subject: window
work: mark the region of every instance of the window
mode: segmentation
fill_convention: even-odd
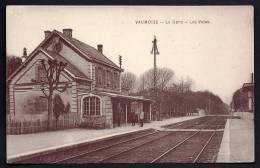
[[[106,83],[106,77],[105,70],[102,70],[102,83],[105,87]]]
[[[118,88],[119,86],[119,77],[117,72],[114,72],[114,76],[113,81],[114,88]]]
[[[95,75],[96,85],[100,85],[98,86],[102,85],[102,71],[101,67],[95,67]]]
[[[95,67],[95,76],[96,86],[98,83],[98,69],[99,68]]]
[[[37,64],[39,65],[36,65],[36,71],[35,69],[36,74],[36,78],[37,82],[46,82],[47,80],[46,72],[41,64]]]
[[[106,82],[107,80],[107,86],[110,87],[111,87],[111,81],[112,81],[111,77],[111,73],[108,69],[107,73],[107,77]]]
[[[102,84],[102,70],[99,66],[98,71],[98,75],[97,73],[98,77],[97,83],[100,85]]]
[[[86,116],[100,115],[101,114],[100,111],[100,98],[99,98],[95,96],[91,96],[83,98],[83,117]]]

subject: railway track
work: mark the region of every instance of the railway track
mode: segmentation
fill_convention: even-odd
[[[193,134],[169,149],[159,156],[151,161],[150,163],[163,163],[167,162],[182,163],[196,163],[199,159],[201,155],[204,151],[212,139],[216,132],[215,131],[210,133],[206,132],[201,133],[203,132],[198,131]],[[196,143],[196,145],[190,145],[193,144]]]
[[[153,142],[159,140],[172,134],[172,132],[160,131],[159,131],[152,134],[141,136],[143,137],[131,139],[123,142],[95,150],[80,154],[72,157],[66,158],[62,160],[57,161],[56,163],[100,163],[115,157],[123,153],[125,153],[135,149],[139,147]]]
[[[223,135],[223,131],[220,132],[216,131],[215,135],[213,137],[210,141],[208,145],[205,148],[198,159],[197,160],[196,162],[199,163],[215,163],[217,159],[218,149],[219,146],[220,148],[221,140]]]
[[[146,129],[148,130],[137,131],[139,132],[128,133],[128,134],[110,138],[91,143],[81,144],[76,145],[69,148],[65,150],[59,150],[44,154],[28,157],[25,159],[20,160],[13,163],[58,163],[71,157],[78,156],[82,154],[104,148],[122,143],[136,139],[144,137],[144,136],[152,134],[157,132],[157,130],[151,129]]]
[[[178,125],[174,124],[166,126],[166,128],[197,128],[193,131],[166,131],[152,130],[142,131],[135,133],[90,144],[78,146],[64,151],[56,152],[36,157],[21,161],[20,163],[166,163],[170,162],[177,163],[211,163],[215,161],[220,144],[223,132],[217,129],[222,129],[226,122],[224,118],[214,117],[205,117],[207,118],[202,118],[188,122],[184,122]],[[209,129],[209,131],[202,131],[205,129]]]
[[[101,159],[99,155],[99,161],[96,160],[95,163],[162,163],[169,162],[184,163],[188,163],[203,162],[203,158],[200,156],[204,156],[205,151],[216,133],[216,131],[210,132],[204,132],[198,131],[196,132],[185,132],[187,133],[181,132],[168,134],[162,137],[154,139],[145,143],[141,143],[129,149],[125,149],[120,152],[113,151],[113,155],[108,156]],[[174,140],[175,137],[175,145],[169,144],[167,145],[164,143],[164,146],[168,146],[163,152],[161,146],[159,151],[159,148],[157,144],[161,143],[159,142],[167,142],[165,141],[172,142],[168,140]],[[157,146],[157,150],[151,150],[150,157],[147,157],[147,152],[143,149],[148,149],[153,146]],[[87,162],[86,157],[75,160],[73,162],[79,163],[83,163]],[[196,149],[190,148],[190,144],[195,142],[201,142],[196,144]],[[177,154],[181,151],[185,151],[186,156]],[[177,152],[174,157],[174,160],[171,160],[172,156]],[[177,141],[176,136],[179,136]],[[191,158],[188,161],[187,158]],[[140,157],[145,155],[145,157]]]
[[[197,129],[223,129],[225,125],[226,121],[228,117],[224,116],[206,116],[197,119],[187,120],[189,121],[184,121],[179,123],[171,124],[164,126],[164,128],[171,129],[192,129],[190,128]]]
[[[159,131],[161,132],[154,133],[151,135],[144,136],[141,141],[137,142],[135,140],[137,139],[129,140],[128,141],[118,144],[117,144],[89,152],[85,153],[69,158],[63,160],[55,163],[112,163],[117,162],[116,160],[120,159],[121,156],[122,158],[122,154],[129,154],[130,152],[135,150],[141,147],[146,146],[153,143],[157,141],[160,142],[174,133],[169,133],[165,131]],[[199,152],[198,153],[195,158],[192,162],[196,162],[204,151],[211,140],[216,133],[216,131],[203,133],[201,131],[197,131],[178,143],[174,146],[169,149],[162,154],[151,161],[150,163],[156,162],[167,155],[168,153],[172,153],[173,150],[176,149],[190,141],[195,141],[191,138],[195,137],[200,140],[198,142],[200,142],[201,143],[194,146],[203,147],[200,149],[195,149]],[[210,134],[211,134],[207,140],[206,142],[204,136]],[[206,122],[208,124],[216,122],[216,120],[212,121],[211,119],[210,121]],[[205,126],[205,122],[203,125],[199,125],[203,128]],[[182,160],[175,160],[178,162],[182,162]],[[201,146],[202,145],[199,144],[204,143],[204,140],[205,144]],[[183,155],[179,155],[179,157],[182,156]],[[162,134],[162,136],[159,135]],[[183,148],[180,149],[183,150]],[[168,162],[167,159],[166,162]]]

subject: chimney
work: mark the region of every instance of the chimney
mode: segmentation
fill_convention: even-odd
[[[20,58],[22,58],[22,62],[24,62],[26,60],[27,56],[27,49],[25,48],[23,48],[23,56]]]
[[[63,29],[63,34],[67,37],[72,38],[72,29]]]
[[[44,30],[45,38],[46,39],[51,33],[51,31],[47,30],[45,32]]]
[[[254,73],[251,73],[251,83],[254,83]]]
[[[103,53],[103,45],[102,44],[98,44],[97,46],[98,52]]]

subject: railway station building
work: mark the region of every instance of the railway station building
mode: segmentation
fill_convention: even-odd
[[[24,55],[25,60],[19,68],[7,79],[9,100],[9,116],[15,120],[43,120],[47,119],[47,100],[41,97],[43,95],[41,85],[42,82],[46,81],[46,73],[40,63],[42,59],[47,60],[56,60],[67,64],[64,70],[61,74],[59,87],[68,86],[64,92],[55,92],[55,94],[59,94],[65,105],[69,103],[69,115],[72,117],[77,117],[80,123],[87,124],[91,122],[93,125],[97,121],[103,120],[106,128],[112,128],[120,124],[122,125],[130,122],[130,117],[131,113],[140,113],[143,109],[145,116],[145,120],[151,120],[151,100],[141,97],[128,95],[121,87],[120,80],[120,76],[123,70],[103,54],[103,46],[99,44],[96,48],[90,46],[85,43],[80,41],[73,37],[72,29],[63,29],[62,32],[56,30],[50,31],[44,31],[44,39],[28,56]]]
[[[247,111],[252,112],[254,112],[254,75],[252,72],[251,77],[251,82],[247,83],[244,83],[242,87],[242,91],[246,93],[247,93],[247,98],[248,102]]]

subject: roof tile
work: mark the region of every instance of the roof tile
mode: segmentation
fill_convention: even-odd
[[[74,38],[69,38],[67,37],[62,33],[56,30],[55,30],[57,33],[58,34],[67,40],[80,50],[82,52],[88,56],[92,59],[98,62],[104,63],[117,69],[122,69],[118,66],[104,55],[98,51],[98,50],[93,47],[88,45],[85,43],[78,40]]]
[[[85,74],[80,71],[77,67],[72,64],[62,56],[53,51],[47,50],[43,50],[46,52],[52,57],[58,61],[60,61],[64,63],[67,63],[67,66],[64,68],[66,69],[74,75],[79,78],[83,78],[89,80],[90,80]]]

